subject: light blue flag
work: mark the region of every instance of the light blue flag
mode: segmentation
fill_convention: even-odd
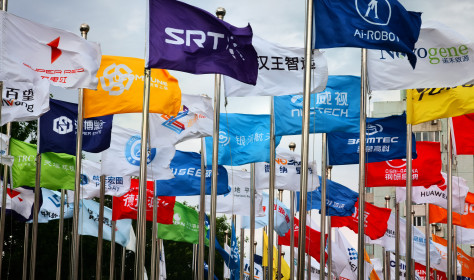
[[[274,229],[278,235],[283,236],[289,231],[290,227],[290,212],[289,208],[285,206],[282,202],[275,198],[274,217]],[[268,193],[262,193],[263,197],[262,203],[264,210],[265,216],[261,217],[255,217],[255,228],[262,228],[268,224],[268,213],[269,197]],[[242,216],[242,228],[250,229],[250,216]]]
[[[310,105],[310,133],[326,133],[339,131],[342,132],[359,132],[360,104],[360,77],[352,76],[329,76],[328,82],[326,88],[323,92],[315,93],[311,94]],[[286,95],[282,96],[274,97],[275,122],[275,135],[294,135],[301,134],[302,125],[303,103],[303,95]]]
[[[98,203],[92,200],[87,200],[83,199],[80,203],[79,220],[79,234],[81,235],[98,236],[99,202]],[[128,243],[130,238],[131,223],[131,219],[122,219],[116,221],[115,242],[125,247]],[[112,217],[112,211],[109,207],[104,207],[103,234],[103,239],[111,241]]]
[[[38,223],[47,223],[51,220],[55,220],[60,218],[60,211],[61,193],[57,191],[53,191],[45,188],[41,188],[42,199],[42,203],[39,211],[38,218]],[[67,199],[65,197],[64,212],[64,219],[73,218],[73,203],[66,203]]]
[[[254,162],[269,162],[270,150],[270,115],[226,114],[220,114],[219,143],[218,164],[236,166]],[[212,165],[212,137],[206,137],[206,159],[207,165]],[[276,137],[275,141],[276,147],[280,143],[281,137]]]

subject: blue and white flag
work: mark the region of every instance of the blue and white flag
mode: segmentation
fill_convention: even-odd
[[[269,162],[270,158],[270,115],[265,115],[228,114],[220,114],[218,164],[236,166],[254,162]],[[213,141],[212,137],[206,137],[206,161],[207,165],[212,165],[212,159]],[[275,144],[277,147],[282,137],[275,137]]]
[[[354,213],[355,209],[355,204],[358,198],[359,194],[356,192],[342,185],[328,179],[326,181],[326,216],[350,216]],[[307,210],[315,209],[320,210],[321,208],[321,187],[319,187],[314,191],[307,193]],[[297,211],[300,211],[300,192],[297,192]],[[322,179],[320,176],[319,178],[321,181]]]
[[[217,237],[216,235],[215,244],[215,249],[221,256],[224,260],[225,264],[232,270],[236,269],[240,269],[237,267],[235,262],[231,262],[231,255],[223,248],[222,247],[218,241]],[[206,235],[206,239],[209,240],[210,232],[210,224],[209,219],[207,215],[205,215],[205,224],[207,231]],[[210,246],[206,240],[206,246]]]
[[[10,166],[12,166],[14,161],[14,157],[8,154],[9,148],[10,136],[2,133],[0,133],[0,164],[4,164]]]
[[[313,48],[318,49],[344,47],[352,47],[372,49],[376,49],[406,53],[413,68],[415,68],[416,60],[416,56],[413,51],[420,33],[421,23],[421,13],[406,11],[404,7],[396,0],[386,0],[382,1],[376,0],[317,0],[314,4],[314,13],[313,17],[315,26],[314,31],[315,43]]]
[[[339,131],[342,132],[359,132],[360,104],[360,77],[352,76],[329,76],[326,88],[323,92],[311,94],[310,103],[310,133],[326,133]],[[275,135],[294,135],[301,134],[302,126],[303,104],[303,95],[287,95],[283,96],[274,97],[274,101],[275,115]]]
[[[385,118],[367,118],[366,135],[366,163],[385,161],[395,159],[404,159],[406,155],[406,114],[390,116]],[[329,165],[359,164],[359,133],[339,133],[330,133],[327,135],[328,141],[328,149]],[[414,135],[412,135],[412,155],[414,160],[416,157],[416,140]]]
[[[176,151],[174,158],[171,162],[170,167],[175,177],[169,180],[156,180],[156,196],[183,196],[200,195],[201,179],[201,155],[194,152],[190,152]],[[228,177],[227,170],[222,166],[218,166],[218,175],[217,194],[220,195],[229,193],[230,189],[228,185]],[[206,194],[211,194],[211,179],[212,171],[211,168],[206,169]]]
[[[98,236],[99,205],[100,204],[92,200],[86,200],[84,199],[80,201],[79,222],[79,227],[78,231],[80,235]],[[131,223],[131,219],[122,219],[116,221],[115,236],[115,242],[125,247],[128,243],[130,238]],[[103,230],[103,239],[111,241],[112,223],[112,211],[109,207],[104,207]]]
[[[50,110],[40,117],[39,130],[39,153],[49,152],[64,153],[72,155],[76,155],[76,143],[77,125],[78,105],[73,103],[58,100],[50,99]],[[98,153],[103,151],[110,147],[113,115],[96,117],[83,120],[83,140],[82,149],[87,152]]]
[[[230,271],[231,277],[229,278],[233,279],[237,279],[239,277],[240,273],[240,258],[239,249],[236,236],[235,224],[233,223],[232,222],[231,231],[231,248],[230,246],[231,251],[230,252],[231,258],[230,262],[232,262],[234,267],[239,267],[236,269],[234,269]]]
[[[60,213],[61,193],[57,191],[53,191],[45,188],[41,188],[42,198],[42,203],[39,211],[38,218],[38,223],[47,223],[51,220],[55,220],[60,219]],[[67,203],[65,197],[64,210],[64,219],[73,218],[73,208],[74,208],[72,203]]]
[[[278,235],[283,236],[286,234],[291,227],[290,220],[290,212],[289,208],[282,203],[282,202],[275,198],[274,209],[274,229]],[[261,217],[255,217],[255,228],[262,228],[268,224],[268,214],[269,198],[268,193],[263,193],[263,205],[265,216]],[[242,224],[241,228],[250,229],[250,216],[242,216]]]

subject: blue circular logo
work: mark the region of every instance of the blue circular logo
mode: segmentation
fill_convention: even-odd
[[[133,165],[137,166],[141,165],[140,164],[141,137],[137,135],[130,137],[125,147],[125,156],[128,162]],[[147,164],[149,164],[154,158],[156,154],[156,149],[154,148],[148,148]]]
[[[89,180],[87,176],[83,174],[81,174],[80,177],[80,184],[83,185],[87,185],[89,182]]]

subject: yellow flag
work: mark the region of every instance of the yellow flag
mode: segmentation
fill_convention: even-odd
[[[87,118],[114,114],[142,112],[144,87],[144,67],[145,63],[143,59],[113,56],[102,56],[101,65],[97,73],[97,77],[99,80],[97,90],[84,90],[84,117]],[[179,111],[181,104],[181,91],[179,87],[177,79],[170,75],[167,70],[159,69],[151,69],[150,96],[150,112],[176,116]]]
[[[458,116],[470,113],[474,113],[474,85],[470,84],[451,88],[435,88],[413,89],[407,90],[407,124],[417,124],[428,121],[438,119]]]
[[[286,261],[285,261],[283,257],[281,257],[281,279],[284,280],[290,279],[290,268]],[[267,267],[268,265],[268,237],[265,231],[263,231],[264,237],[264,242],[263,255],[262,266]],[[273,246],[273,276],[272,280],[279,279],[277,278],[278,264],[277,249]]]

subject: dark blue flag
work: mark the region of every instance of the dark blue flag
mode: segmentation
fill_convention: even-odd
[[[219,73],[233,78],[245,83],[255,85],[258,73],[257,53],[252,45],[252,38],[253,34],[250,25],[243,28],[237,28],[219,19],[209,12],[176,0],[149,0],[149,43],[147,63],[147,67],[175,70],[196,74]]]
[[[390,116],[385,118],[368,118],[366,129],[366,163],[385,161],[395,159],[402,159],[406,158],[406,114]],[[328,145],[328,149],[329,165],[359,164],[359,133],[341,133],[327,133]],[[414,134],[412,134],[412,155],[414,160],[416,157],[416,140]]]
[[[355,204],[358,198],[358,193],[342,185],[331,180],[327,179],[326,184],[326,216],[350,216],[354,213],[355,209]],[[321,187],[319,187],[315,190],[307,193],[307,210],[315,209],[320,210],[321,208]],[[297,192],[297,212],[300,208],[299,202],[301,193]],[[319,176],[321,182],[322,179],[321,176]]]
[[[230,278],[231,280],[240,278],[240,259],[239,250],[237,242],[235,227],[235,223],[232,223],[231,230],[231,258],[230,262],[232,262],[234,266],[234,267],[238,267],[236,269],[232,269],[230,272],[231,276]]]
[[[183,196],[200,195],[201,178],[201,155],[198,153],[190,152],[176,151],[175,155],[170,164],[170,167],[174,174],[175,178],[168,180],[156,180],[156,196]],[[229,193],[231,189],[228,185],[228,177],[227,170],[222,166],[218,166],[218,178],[217,193],[220,195]],[[206,176],[206,194],[211,195],[211,180],[212,170],[210,168],[206,170],[205,178]]]
[[[225,165],[237,166],[254,162],[269,162],[270,158],[270,115],[264,115],[228,114],[220,114],[219,140],[218,163]],[[213,141],[212,137],[206,137],[206,161],[207,165],[212,165],[212,151]],[[275,138],[276,147],[280,143],[281,135]]]
[[[240,261],[238,264],[239,266],[236,265],[236,263],[231,261],[231,255],[229,255],[219,243],[216,235],[215,243],[215,247],[216,251],[220,254],[228,268],[232,271],[232,270],[239,269],[240,271]],[[210,224],[209,219],[207,215],[205,215],[205,224],[207,229],[206,239],[209,240],[210,232]],[[209,246],[208,242],[206,242],[206,245]]]
[[[40,117],[39,130],[39,152],[42,153],[46,152],[65,153],[72,155],[76,155],[76,141],[78,106],[77,104],[51,99],[50,100],[50,110]],[[113,119],[113,115],[84,119],[83,126],[83,139],[82,150],[93,153],[99,153],[109,148],[111,139],[111,131]]]
[[[410,63],[414,69],[416,61],[416,56],[413,51],[419,36],[421,24],[421,13],[406,11],[404,7],[396,0],[316,0],[314,4],[315,41],[314,48],[318,49],[323,48],[352,47],[383,50],[401,52],[407,54]]]
[[[208,277],[209,272],[208,268],[208,264],[204,261],[204,278],[207,279],[208,279],[209,275]],[[219,280],[217,276],[215,274],[214,276],[214,280]]]

